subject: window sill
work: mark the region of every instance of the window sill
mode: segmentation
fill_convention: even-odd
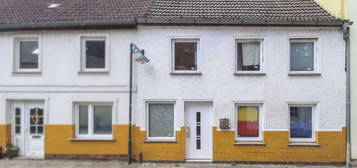
[[[81,75],[108,75],[109,73],[109,71],[79,71],[78,74]]]
[[[320,147],[320,145],[315,143],[307,142],[306,143],[300,142],[291,142],[287,145],[290,146],[309,146],[316,147]]]
[[[266,144],[264,142],[260,141],[237,141],[233,144],[237,146],[248,146],[246,145],[252,146],[250,145],[255,146],[265,146]]]
[[[264,72],[250,72],[252,71],[248,72],[249,71],[245,72],[241,71],[239,72],[235,72],[234,75],[237,76],[251,76],[249,75],[254,76],[264,76],[267,74]]]
[[[11,73],[14,75],[40,75],[43,73],[40,71],[26,71],[28,72],[24,71],[24,72],[19,71],[15,71]]]
[[[170,75],[202,75],[202,73],[200,72],[181,72],[177,71],[179,72],[171,72]]]
[[[145,143],[177,143],[177,141],[175,140],[154,140],[148,139],[143,142]]]
[[[78,142],[83,141],[103,141],[112,142],[116,141],[115,139],[111,137],[107,138],[102,137],[104,138],[97,137],[99,138],[70,138],[69,141],[74,141]]]
[[[321,73],[319,72],[289,72],[288,75],[291,76],[321,76]]]

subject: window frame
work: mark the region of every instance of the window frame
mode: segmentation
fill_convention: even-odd
[[[235,74],[259,74],[264,73],[264,51],[263,53],[264,47],[264,38],[237,38],[235,41],[235,52],[234,50],[235,56],[235,71],[234,69]],[[259,42],[260,44],[260,70],[258,71],[248,71],[238,70],[238,51],[237,53],[238,47],[238,43],[248,43],[250,42]]]
[[[319,50],[320,47],[319,38],[299,38],[291,37],[293,38],[289,38],[288,53],[289,59],[288,66],[289,64],[288,69],[289,74],[293,75],[296,74],[319,74],[320,72],[320,60],[321,58]],[[313,67],[314,65],[314,70],[312,71],[292,71],[291,68],[291,58],[292,60],[291,53],[291,44],[294,43],[309,43],[312,42],[314,46],[314,62]]]
[[[74,103],[75,119],[75,137],[78,138],[111,138],[113,137],[113,133],[114,117],[115,117],[114,112],[114,104],[111,102],[80,102],[78,103]],[[109,134],[94,134],[94,106],[96,106],[97,105],[111,105],[112,107],[112,132]],[[88,134],[80,134],[79,131],[79,106],[81,105],[88,105]]]
[[[172,141],[176,140],[176,122],[177,105],[176,101],[145,101],[145,112],[146,134],[146,140],[155,141]],[[149,105],[151,104],[173,104],[174,106],[174,125],[173,131],[174,133],[173,137],[150,137],[149,134]]]
[[[235,103],[234,112],[234,123],[235,141],[238,142],[261,142],[263,141],[264,117],[264,104],[259,102],[246,103],[242,103],[238,102],[239,103]],[[241,106],[257,106],[259,107],[258,116],[258,128],[259,136],[257,137],[239,137],[238,134],[238,107],[240,107]]]
[[[288,124],[289,138],[289,142],[292,143],[312,143],[316,142],[316,137],[317,121],[317,113],[316,115],[317,104],[313,103],[289,103],[288,106]],[[312,122],[311,120],[312,127],[312,137],[310,138],[291,138],[291,129],[290,125],[291,121],[291,116],[290,107],[311,107],[312,109]]]
[[[110,55],[109,50],[110,52],[109,45],[109,36],[107,35],[83,35],[85,36],[80,36],[80,72],[85,73],[104,73],[109,72]],[[86,41],[104,41],[105,43],[105,58],[104,56],[105,62],[105,67],[103,68],[87,68],[86,65]]]
[[[171,69],[171,73],[180,73],[185,74],[185,73],[189,74],[200,73],[200,68],[199,64],[200,60],[200,38],[171,38]],[[182,43],[186,42],[191,43],[196,43],[197,48],[196,51],[196,65],[197,69],[195,70],[175,70],[175,44],[180,42]]]
[[[14,48],[13,46],[14,57],[13,72],[16,73],[41,73],[42,69],[42,45],[40,36],[16,36],[15,38],[14,36],[13,42]],[[37,41],[38,43],[39,52],[38,57],[38,67],[36,68],[30,68],[26,69],[20,68],[20,42],[24,42],[22,41]]]

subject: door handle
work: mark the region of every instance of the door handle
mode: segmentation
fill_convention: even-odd
[[[190,128],[188,127],[186,127],[186,137],[189,138],[190,136]]]

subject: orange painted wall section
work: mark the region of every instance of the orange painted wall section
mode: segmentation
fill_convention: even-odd
[[[140,159],[139,158],[139,152],[142,152],[142,157],[143,161],[184,161],[185,159],[185,128],[181,127],[180,131],[176,131],[176,142],[145,142],[146,136],[146,131],[141,131],[139,127],[134,127],[133,130],[134,137],[133,146],[133,153],[136,160]]]
[[[7,144],[11,142],[11,126],[9,125],[0,125],[0,144],[2,147],[2,151],[0,151],[1,152],[5,152]]]
[[[265,145],[234,145],[235,138],[234,131],[217,131],[217,127],[213,127],[213,161],[245,161],[278,162],[345,162],[346,154],[345,150],[346,148],[346,129],[344,128],[340,131],[324,131],[316,132],[316,137],[317,143],[321,146],[288,146],[289,142],[289,135],[288,131],[266,131],[263,133]]]
[[[75,125],[45,125],[45,154],[81,154],[98,155],[102,154],[109,155],[123,155],[127,154],[128,130],[128,125],[113,125],[113,136],[116,141],[70,141],[70,139],[75,137]]]

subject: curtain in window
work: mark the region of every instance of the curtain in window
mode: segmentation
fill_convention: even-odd
[[[94,134],[111,134],[112,132],[112,106],[110,105],[95,105],[94,108]]]
[[[308,42],[306,43],[291,43],[291,71],[313,71],[314,69],[314,43],[312,42]]]
[[[238,109],[238,136],[241,137],[258,137],[259,135],[259,107],[248,107],[240,106]]]
[[[250,70],[250,71],[254,70],[259,71],[260,69],[260,42],[251,42],[247,43],[238,43],[238,48],[237,46],[238,52],[237,50],[238,54],[238,69],[239,71],[244,70]]]
[[[312,107],[290,107],[290,137],[295,138],[311,138],[312,136]]]
[[[174,105],[172,104],[150,104],[149,107],[149,137],[173,137],[174,135]]]

